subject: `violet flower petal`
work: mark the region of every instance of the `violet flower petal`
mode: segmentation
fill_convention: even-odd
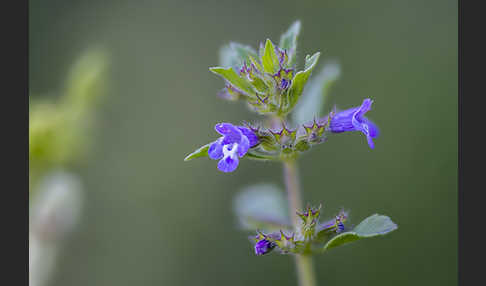
[[[221,123],[215,125],[215,130],[219,133],[224,136],[224,138],[222,144],[224,145],[232,143],[238,143],[240,142],[243,135],[241,131],[231,123]]]
[[[239,160],[237,156],[229,156],[225,157],[218,162],[218,169],[223,172],[225,172],[225,173],[234,171],[237,167],[239,163]]]
[[[237,149],[238,155],[239,157],[243,157],[247,152],[250,146],[250,144],[248,139],[246,136],[242,136],[242,138],[239,144],[238,145]]]
[[[208,150],[208,155],[211,159],[215,160],[220,159],[223,157],[223,147],[221,143],[223,139],[223,137],[220,137],[220,138],[211,144]]]
[[[245,136],[248,138],[250,144],[250,148],[258,144],[259,140],[258,136],[251,130],[249,128],[241,126],[238,126],[238,128],[243,134]]]

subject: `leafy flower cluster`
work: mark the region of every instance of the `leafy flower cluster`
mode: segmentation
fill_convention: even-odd
[[[355,131],[362,132],[366,137],[370,148],[374,148],[373,138],[377,137],[379,133],[376,125],[363,115],[371,109],[372,99],[365,99],[360,106],[341,111],[334,110],[320,118],[318,113],[312,114],[313,120],[302,122],[290,122],[286,120],[287,115],[295,108],[299,109],[298,103],[301,98],[305,100],[314,100],[316,96],[305,92],[304,88],[320,56],[320,52],[306,56],[303,70],[297,71],[296,61],[297,41],[301,23],[297,21],[281,36],[279,46],[274,45],[271,40],[267,39],[265,44],[261,43],[258,52],[249,46],[233,43],[223,47],[220,60],[223,67],[211,67],[211,71],[223,78],[226,84],[224,89],[218,95],[224,99],[245,101],[255,112],[271,117],[272,124],[266,123],[234,125],[230,123],[218,123],[215,127],[216,131],[222,135],[219,139],[201,147],[186,157],[186,161],[198,157],[208,157],[214,160],[219,160],[218,169],[223,172],[233,172],[237,167],[241,158],[247,158],[261,160],[283,160],[296,157],[300,153],[305,152],[313,146],[326,141],[326,133],[337,133]],[[323,93],[325,79],[323,77],[318,88],[309,88],[309,93],[314,92]],[[290,129],[289,124],[297,127]],[[299,113],[303,112],[301,107]]]
[[[257,231],[258,235],[252,239],[255,241],[254,251],[256,255],[263,255],[268,253],[275,248],[279,248],[282,253],[307,253],[318,252],[323,250],[322,244],[341,232],[345,230],[344,222],[346,222],[348,216],[347,212],[342,211],[332,219],[325,222],[319,222],[321,205],[317,208],[313,208],[309,207],[301,213],[297,213],[301,220],[301,224],[297,231],[293,231],[290,225],[276,232],[265,233],[259,230]]]
[[[364,238],[387,234],[397,228],[396,224],[391,221],[388,217],[376,214],[369,217],[363,221],[355,228],[351,228],[345,224],[348,218],[348,212],[342,210],[332,219],[322,222],[319,221],[321,206],[317,208],[307,208],[301,213],[297,213],[301,220],[301,224],[296,231],[292,231],[290,225],[284,230],[266,233],[257,229],[257,236],[250,239],[255,242],[254,251],[256,255],[263,255],[269,253],[274,249],[279,249],[282,254],[294,253],[307,255],[312,254],[321,253],[338,246]]]
[[[288,114],[296,104],[303,91],[305,85],[320,56],[319,51],[312,56],[307,55],[305,59],[305,68],[297,73],[295,65],[297,35],[301,24],[294,24],[286,34],[282,35],[280,46],[276,46],[267,38],[265,45],[261,44],[258,53],[249,46],[233,43],[224,49],[232,49],[237,51],[238,63],[242,62],[242,66],[215,67],[209,68],[212,72],[222,77],[226,82],[226,87],[218,94],[223,98],[231,100],[244,99],[256,112],[266,115],[270,114],[282,117]]]
[[[240,229],[257,233],[249,238],[254,244],[254,253],[259,256],[278,250],[282,254],[316,254],[323,253],[337,246],[343,245],[360,239],[384,235],[396,229],[397,225],[387,216],[375,214],[365,219],[356,226],[351,225],[349,211],[342,209],[330,218],[322,220],[322,205],[315,207],[308,206],[302,211],[297,211],[293,215],[297,216],[299,222],[297,226],[292,225],[289,212],[286,206],[285,197],[277,187],[271,184],[258,184],[244,188],[235,198],[234,208],[239,221]]]

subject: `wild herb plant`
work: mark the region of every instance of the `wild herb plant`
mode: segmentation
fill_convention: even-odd
[[[250,238],[254,243],[254,251],[256,255],[264,255],[278,248],[281,254],[292,254],[295,258],[299,282],[300,286],[315,286],[316,281],[312,263],[312,255],[325,253],[332,248],[362,239],[386,234],[398,228],[388,216],[374,214],[365,219],[355,227],[351,227],[348,222],[349,213],[343,209],[328,220],[321,220],[322,205],[303,208],[299,183],[297,162],[300,155],[325,142],[328,134],[359,131],[365,136],[370,149],[374,148],[373,140],[379,134],[377,126],[364,116],[371,108],[373,101],[367,98],[358,106],[343,110],[334,109],[327,115],[321,117],[322,106],[329,87],[339,76],[339,67],[334,64],[325,65],[321,71],[315,78],[309,79],[320,57],[320,52],[305,57],[304,67],[299,70],[296,62],[297,42],[301,25],[298,20],[282,35],[277,46],[268,38],[265,43],[260,43],[258,51],[249,46],[235,43],[223,46],[220,55],[220,65],[209,70],[224,79],[226,85],[219,95],[223,99],[234,101],[243,101],[254,111],[266,117],[265,122],[236,124],[228,123],[217,123],[214,130],[221,135],[218,139],[201,147],[186,157],[185,161],[200,157],[207,157],[218,161],[217,168],[223,172],[232,172],[236,170],[240,160],[245,158],[264,161],[277,161],[283,163],[288,208],[281,205],[285,200],[272,185],[259,185],[251,187],[236,197],[235,210],[243,227],[255,231],[256,235]],[[287,210],[293,211],[292,217]]]

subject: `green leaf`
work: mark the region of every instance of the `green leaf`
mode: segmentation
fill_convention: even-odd
[[[281,191],[274,184],[262,183],[256,185],[250,186],[243,189],[234,199],[234,210],[238,218],[242,228],[249,230],[253,230],[276,231],[282,229],[286,229],[290,228],[290,223],[287,205],[285,197]]]
[[[298,72],[294,77],[292,81],[291,87],[289,89],[289,103],[288,107],[284,111],[284,115],[291,111],[298,101],[303,91],[305,85],[320,56],[320,52],[316,52],[312,57],[306,56],[305,66],[305,70]]]
[[[219,61],[222,67],[227,67],[240,68],[246,60],[247,63],[250,61],[250,57],[257,58],[257,52],[250,46],[249,46],[234,42],[232,42],[227,45],[225,45],[221,48],[219,56]]]
[[[301,22],[298,20],[293,23],[285,33],[281,35],[279,46],[281,49],[285,49],[287,52],[288,58],[288,62],[287,66],[291,66],[295,63],[297,47],[297,42],[301,27]]]
[[[336,82],[340,75],[340,65],[334,62],[328,62],[317,75],[310,79],[306,87],[304,88],[301,100],[297,103],[293,112],[293,118],[295,123],[299,125],[320,117],[326,99],[329,93],[330,87]]]
[[[397,225],[388,217],[383,215],[374,214],[364,220],[357,226],[351,231],[342,233],[336,236],[327,242],[324,247],[323,251],[355,241],[363,238],[376,237],[374,236],[384,235],[392,231],[397,229]]]
[[[275,52],[275,48],[271,40],[267,39],[266,42],[263,56],[262,57],[262,62],[263,68],[265,72],[273,74],[277,72],[280,69],[278,56]]]
[[[211,144],[212,143],[209,143],[199,148],[187,156],[185,157],[184,161],[188,161],[193,159],[196,158],[203,157],[207,157],[208,155],[208,150]]]
[[[231,67],[227,68],[219,67],[212,67],[211,66],[210,71],[220,76],[226,80],[237,88],[244,92],[249,96],[253,97],[257,92],[251,83],[250,83],[246,80],[240,77]]]

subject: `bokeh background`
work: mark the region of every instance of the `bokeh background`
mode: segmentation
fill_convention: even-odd
[[[351,221],[355,223],[376,212],[388,215],[400,226],[398,230],[384,237],[351,244],[315,258],[315,265],[320,285],[457,285],[457,75],[458,30],[457,1],[304,1],[87,1],[31,0],[29,10],[29,87],[31,98],[60,98],[69,71],[78,58],[91,48],[103,49],[108,57],[106,97],[97,109],[94,127],[89,139],[92,143],[81,164],[73,165],[69,171],[78,174],[83,183],[84,201],[80,222],[65,242],[49,285],[270,285],[296,285],[293,257],[274,254],[256,258],[245,232],[238,230],[232,208],[233,198],[240,189],[253,183],[272,182],[283,188],[281,166],[275,163],[263,163],[243,160],[236,172],[229,174],[218,173],[215,162],[204,158],[183,163],[184,157],[198,147],[217,138],[212,126],[220,121],[235,122],[259,119],[242,104],[223,101],[216,96],[224,82],[207,70],[218,64],[218,48],[232,40],[254,46],[269,37],[275,42],[294,20],[300,19],[303,25],[299,40],[299,62],[301,66],[305,55],[321,50],[321,63],[333,59],[341,63],[341,76],[331,91],[327,104],[343,108],[359,105],[364,97],[374,98],[374,109],[367,115],[381,127],[374,151],[369,149],[362,134],[336,134],[299,161],[305,201],[324,204],[324,215],[333,215],[341,206],[351,210]]]

